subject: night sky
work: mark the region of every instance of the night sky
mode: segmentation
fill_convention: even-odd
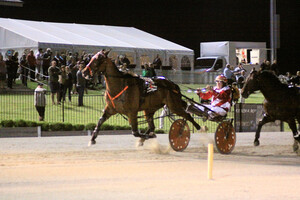
[[[75,0],[71,1],[42,1],[24,0],[24,6],[21,8],[0,6],[0,17],[44,21],[91,24],[125,26],[134,27],[171,41],[182,45],[195,51],[195,58],[199,56],[200,48],[200,42],[213,41],[242,41],[267,42],[267,47],[270,47],[270,5],[269,0],[249,0],[245,1],[237,0],[183,0],[179,1],[163,0],[134,0],[112,1],[101,0],[79,1]],[[300,69],[299,58],[297,49],[300,37],[299,17],[300,9],[300,0],[277,0],[277,12],[280,16],[280,48],[278,51],[278,60],[281,72],[291,71],[293,73]]]

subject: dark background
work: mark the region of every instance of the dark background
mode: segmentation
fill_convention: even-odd
[[[43,0],[39,1],[29,0],[24,0],[24,4],[22,8],[0,6],[0,17],[44,21],[77,23],[124,26],[134,27],[171,41],[182,45],[195,51],[195,59],[200,55],[200,42],[211,41],[242,41],[267,42],[267,47],[270,47],[270,0],[249,0],[245,1],[237,0],[183,0],[179,1],[163,0],[134,0],[114,1],[100,0],[80,1],[76,0],[70,1],[49,1]],[[280,16],[280,48],[278,51],[278,60],[281,72],[291,71],[293,73],[300,69],[298,49],[299,43],[299,10],[300,0],[277,0],[277,12]]]

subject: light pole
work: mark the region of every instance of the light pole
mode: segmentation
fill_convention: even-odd
[[[271,62],[272,64],[274,60],[277,60],[277,48],[281,47],[280,46],[279,26],[280,22],[279,15],[276,14],[276,0],[270,0],[270,39],[271,57]]]

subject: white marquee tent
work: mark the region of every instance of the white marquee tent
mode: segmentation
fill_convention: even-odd
[[[122,54],[126,54],[135,65],[139,66],[145,62],[151,62],[158,53],[163,61],[163,65],[168,65],[179,68],[188,64],[193,68],[194,51],[187,48],[133,27],[126,27],[99,25],[92,25],[69,23],[59,23],[45,22],[0,18],[0,50],[3,55],[7,50],[12,49],[21,53],[26,49],[33,49],[36,53],[39,48],[51,48],[53,52],[67,50],[75,52],[85,51],[89,53],[94,53],[104,48],[108,48],[112,50],[113,57]]]

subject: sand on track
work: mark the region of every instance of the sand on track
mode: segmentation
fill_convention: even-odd
[[[190,144],[184,152],[176,152],[168,148],[168,135],[158,135],[157,139],[146,141],[144,147],[135,147],[136,139],[130,135],[114,136],[98,136],[97,144],[91,147],[86,147],[90,138],[86,136],[66,137],[20,138],[0,138],[0,199],[65,199],[103,199],[107,200],[132,199],[247,199],[299,199],[300,171],[300,156],[293,152],[292,147],[293,141],[291,133],[261,133],[261,146],[257,147],[253,146],[254,133],[238,133],[236,146],[231,155],[221,155],[215,151],[213,167],[213,180],[207,180],[207,143],[213,140],[213,134],[192,134]]]

